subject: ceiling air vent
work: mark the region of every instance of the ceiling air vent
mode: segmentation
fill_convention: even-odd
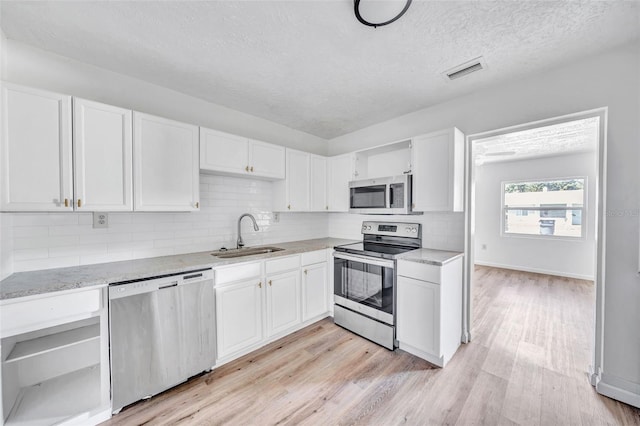
[[[482,56],[469,61],[452,68],[444,72],[443,75],[447,80],[454,80],[463,77],[472,73],[478,71],[482,70],[486,68],[486,64]]]

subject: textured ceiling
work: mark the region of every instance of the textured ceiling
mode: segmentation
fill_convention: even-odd
[[[588,152],[594,152],[597,146],[599,126],[599,117],[594,117],[515,132],[477,140],[474,148],[476,164],[479,164],[518,160]]]
[[[390,26],[375,29],[361,25],[354,17],[352,0],[316,1],[129,1],[71,2],[5,1],[0,2],[1,25],[6,37],[72,58],[135,77],[328,139],[501,82],[517,79],[638,38],[639,30],[639,4],[635,1],[414,1],[405,16]],[[489,68],[450,83],[440,73],[482,54]]]

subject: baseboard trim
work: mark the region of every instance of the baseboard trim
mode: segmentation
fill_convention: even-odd
[[[439,357],[414,347],[406,344],[402,342],[399,342],[399,349],[400,349],[413,355],[423,359],[437,366],[442,368],[446,365],[446,361],[445,361],[443,356]]]
[[[517,266],[501,264],[492,262],[487,262],[475,260],[474,263],[475,265],[491,267],[535,273],[549,275],[571,278],[592,281],[594,281],[594,277],[586,275],[579,274],[575,274],[559,271],[555,271],[528,267],[522,266]]]
[[[589,381],[592,386],[596,387],[597,385],[601,379],[600,372],[595,370],[593,365],[589,365],[589,369],[588,376]]]
[[[605,382],[604,379],[599,379],[596,385],[596,391],[601,394],[608,397],[625,403],[640,409],[640,394],[615,386]]]

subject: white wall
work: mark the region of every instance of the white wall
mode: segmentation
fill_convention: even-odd
[[[475,262],[479,264],[593,280],[595,269],[595,211],[596,159],[595,154],[575,154],[546,158],[483,164],[476,168],[476,181],[475,192],[476,207]],[[587,176],[587,201],[583,224],[586,232],[584,239],[564,239],[529,236],[505,235],[501,234],[502,202],[502,181],[528,180],[569,177]]]
[[[640,45],[636,42],[529,78],[510,82],[422,110],[334,139],[329,142],[329,154],[334,155],[456,125],[468,135],[601,107],[609,106],[608,126],[606,248],[603,374],[601,380],[630,395],[640,406],[640,335],[637,330],[640,319],[640,277],[638,273],[640,182],[640,56]],[[500,72],[489,67],[486,72]]]
[[[6,49],[6,57],[3,63],[6,72],[1,76],[4,80],[89,99],[214,129],[319,154],[325,155],[327,148],[325,140],[270,121],[243,113],[143,81],[25,45],[8,39],[5,43]]]
[[[12,239],[11,216],[4,213],[0,213],[0,280],[10,275],[13,271],[13,261],[12,254],[13,250],[12,245]],[[6,49],[6,39],[4,34],[0,28],[0,81],[2,80],[5,74],[4,68]]]
[[[12,213],[11,242],[13,249],[13,268],[15,272],[125,260],[218,249],[223,246],[236,248],[237,220],[242,213],[251,212],[256,218],[261,229],[255,233],[249,219],[243,219],[242,233],[245,244],[249,246],[305,239],[327,237],[327,213],[281,213],[279,222],[275,224],[272,212],[272,183],[266,181],[200,174],[200,211],[187,213],[110,213],[108,229],[92,229],[92,213]]]

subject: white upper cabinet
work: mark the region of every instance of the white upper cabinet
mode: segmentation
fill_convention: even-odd
[[[327,161],[326,157],[315,155],[310,155],[310,211],[324,211],[328,210],[327,197]]]
[[[422,212],[433,211],[463,211],[464,173],[464,134],[456,128],[445,130],[413,138],[412,154],[413,174],[413,210]]]
[[[132,111],[82,99],[74,98],[73,144],[74,148],[74,208],[78,211],[129,211],[133,210],[132,187]]]
[[[346,154],[327,158],[327,199],[328,211],[337,212],[348,212],[349,208],[349,183],[353,179],[353,154]]]
[[[72,162],[71,97],[64,95],[7,83],[2,83],[2,133],[1,137],[2,175],[1,201],[0,206],[3,211],[73,211]]]
[[[199,209],[199,128],[195,126],[134,111],[134,206],[136,211],[193,211]]]
[[[226,173],[241,174],[248,173],[249,169],[248,160],[248,140],[245,138],[201,127],[200,130],[200,168],[206,171],[214,171]]]
[[[200,127],[200,168],[205,172],[271,179],[285,179],[285,147],[248,139],[238,136]]]
[[[285,148],[280,146],[253,140],[249,140],[249,171],[252,176],[279,179],[285,179]]]
[[[275,200],[274,205],[276,211],[309,211],[310,203],[310,158],[311,154],[291,149],[286,149],[286,180],[274,182],[274,192]]]

